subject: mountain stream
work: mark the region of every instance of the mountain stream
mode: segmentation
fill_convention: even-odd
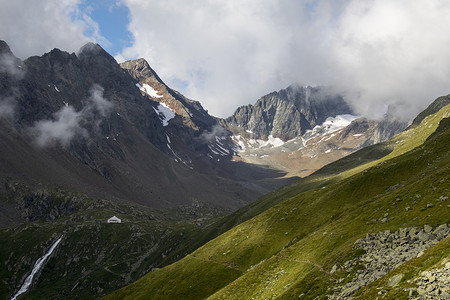
[[[18,292],[10,299],[12,300],[16,300],[18,296],[28,291],[32,284],[34,277],[43,267],[46,261],[61,241],[63,237],[62,235],[58,240],[54,242],[47,252],[46,252],[44,256],[40,257],[36,262],[30,274],[26,278],[23,284],[20,288]]]

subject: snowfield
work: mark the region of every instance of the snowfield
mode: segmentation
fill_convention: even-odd
[[[160,93],[154,89],[154,88],[149,85],[144,83],[142,86],[138,83],[136,85],[140,90],[144,92],[150,96],[154,98],[160,98],[164,96],[162,95],[157,94]]]
[[[158,107],[157,108],[153,108],[157,114],[158,114],[163,125],[164,126],[166,126],[170,123],[168,122],[176,116],[175,112],[171,109],[164,103],[159,103]]]

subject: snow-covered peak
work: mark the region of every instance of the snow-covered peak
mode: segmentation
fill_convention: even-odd
[[[154,89],[154,88],[149,85],[145,83],[141,86],[138,82],[136,85],[140,90],[144,92],[150,96],[154,98],[160,98],[164,96],[162,95],[157,94],[160,93]]]

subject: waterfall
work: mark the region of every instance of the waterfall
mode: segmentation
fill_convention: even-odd
[[[43,267],[47,259],[52,253],[61,241],[63,237],[62,235],[58,240],[54,242],[47,252],[46,252],[44,256],[40,257],[36,262],[33,268],[31,273],[26,278],[23,284],[19,290],[11,299],[12,300],[16,300],[18,296],[24,293],[29,290],[33,281],[35,274],[39,272]]]

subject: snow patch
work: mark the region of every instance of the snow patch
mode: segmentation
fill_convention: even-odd
[[[158,114],[163,125],[163,126],[167,126],[169,123],[169,121],[175,117],[175,112],[171,109],[164,103],[159,103],[158,107],[157,108],[153,108],[157,114]]]
[[[322,125],[325,129],[326,128],[329,133],[334,132],[341,129],[346,127],[354,120],[359,118],[360,117],[356,116],[348,114],[343,114],[345,115],[339,115],[335,117],[328,117]]]
[[[154,98],[160,98],[164,96],[158,94],[159,92],[149,85],[145,83],[142,86],[138,83],[136,83],[136,86],[142,91],[150,96]]]

